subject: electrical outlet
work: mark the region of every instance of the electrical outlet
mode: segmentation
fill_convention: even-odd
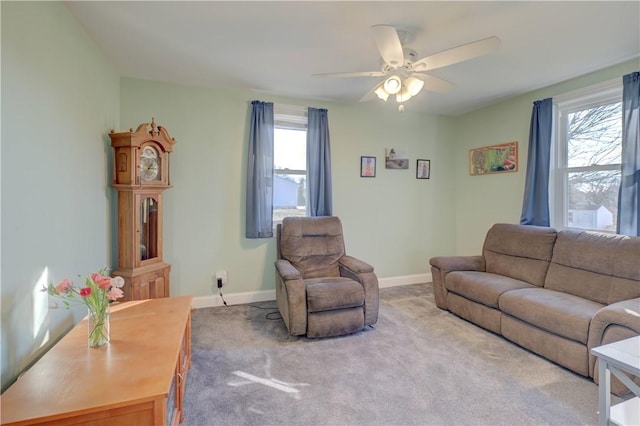
[[[223,270],[224,271],[220,271],[216,272],[216,280],[218,288],[222,288],[223,286],[227,284],[227,272]]]

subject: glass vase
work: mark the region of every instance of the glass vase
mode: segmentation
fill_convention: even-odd
[[[95,309],[88,308],[88,344],[90,348],[95,348],[103,346],[109,343],[110,337],[110,312],[108,304],[107,307]]]

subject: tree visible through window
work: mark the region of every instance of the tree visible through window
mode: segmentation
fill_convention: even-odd
[[[622,131],[621,91],[609,89],[579,97],[557,104],[558,132],[554,176],[552,181],[555,204],[553,210],[554,226],[615,232],[616,228],[619,189],[621,172],[621,137]]]

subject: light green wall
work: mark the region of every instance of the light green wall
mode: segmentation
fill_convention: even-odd
[[[519,223],[521,213],[526,171],[530,119],[533,102],[614,78],[622,78],[623,75],[640,69],[640,61],[634,60],[616,66],[525,94],[457,118],[455,123],[456,139],[454,146],[454,162],[451,166],[456,168],[456,201],[455,206],[456,254],[465,255],[480,254],[487,230],[496,222]],[[518,140],[519,158],[518,172],[493,175],[470,176],[468,170],[468,161],[469,149],[477,147],[502,143]]]
[[[328,108],[332,155],[334,214],[340,216],[343,222],[347,252],[373,264],[380,278],[428,273],[427,259],[443,250],[452,251],[454,171],[450,168],[450,148],[454,136],[452,119],[427,116],[410,112],[399,113],[359,104],[349,105],[279,98],[248,92],[217,90],[123,78],[121,82],[121,121],[123,128],[134,127],[155,117],[156,122],[166,127],[177,141],[171,158],[173,187],[164,193],[165,260],[172,265],[171,293],[204,296],[213,294],[215,271],[225,269],[228,273],[227,293],[274,289],[275,244],[273,239],[252,240],[244,238],[246,171],[250,101],[254,99],[292,104]],[[395,147],[409,149],[411,163],[409,170],[384,170],[384,148]],[[359,178],[361,155],[377,156],[377,178]],[[430,159],[432,167],[431,180],[415,179],[416,158]]]
[[[110,263],[110,206],[113,202],[108,177],[111,151],[107,135],[109,128],[118,127],[119,81],[116,71],[105,60],[63,4],[56,2],[3,2],[1,6],[2,52],[1,113],[2,117],[1,196],[2,253],[1,284],[1,369],[3,390],[27,366],[87,312],[81,306],[69,312],[65,309],[51,310],[47,308],[48,296],[38,291],[43,282],[92,272]]]
[[[2,389],[86,313],[81,306],[72,311],[47,309],[47,296],[38,290],[43,282],[89,273],[105,265],[116,266],[114,194],[110,188],[112,155],[107,134],[110,129],[125,130],[155,117],[177,140],[172,161],[173,188],[165,192],[165,258],[172,266],[172,294],[211,295],[215,270],[226,269],[229,275],[228,293],[273,289],[274,240],[249,240],[244,237],[244,202],[249,104],[252,99],[329,108],[334,184],[334,213],[343,219],[348,253],[372,263],[381,278],[426,273],[429,256],[479,253],[487,228],[497,221],[518,222],[521,207],[531,102],[637,70],[640,66],[634,61],[538,91],[454,119],[422,115],[414,112],[391,113],[363,103],[350,105],[270,97],[254,93],[199,88],[120,78],[61,2],[5,2],[0,3],[2,25],[1,172],[1,348]],[[514,140],[520,143],[520,171],[497,176],[468,177],[468,148]],[[408,148],[412,164],[409,170],[385,170],[383,158],[385,147]],[[379,158],[376,179],[359,178],[360,155],[371,155]],[[431,159],[430,180],[415,180],[415,159]]]

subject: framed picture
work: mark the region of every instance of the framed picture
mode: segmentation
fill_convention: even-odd
[[[368,156],[361,156],[360,177],[376,177],[376,157]]]
[[[385,155],[385,168],[390,169],[409,169],[409,157],[408,150],[404,149],[394,148],[387,148]]]
[[[469,171],[470,175],[479,175],[512,172],[518,171],[518,146],[516,141],[506,143],[477,148],[469,150]]]
[[[419,179],[429,179],[430,177],[430,160],[424,159],[419,159],[417,160],[416,171],[416,178]]]

